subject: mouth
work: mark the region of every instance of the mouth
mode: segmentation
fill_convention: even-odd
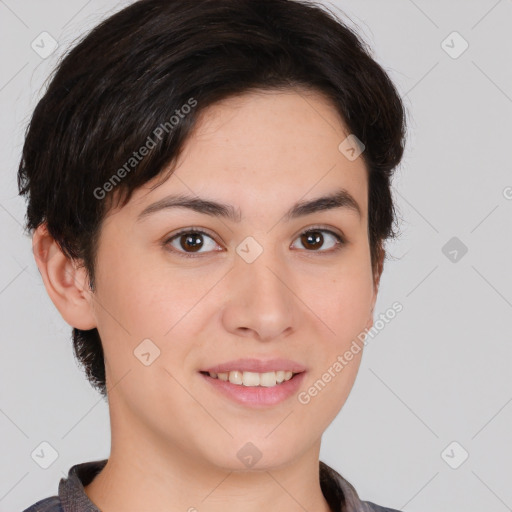
[[[200,373],[207,377],[240,386],[251,387],[268,387],[280,386],[296,377],[298,375],[305,372],[294,372],[290,370],[281,370],[266,372],[255,372],[234,370],[227,372],[218,372],[201,371]]]
[[[198,373],[207,385],[209,390],[218,396],[222,396],[235,403],[242,406],[259,409],[276,406],[290,399],[298,393],[306,375],[306,371],[295,372],[283,370],[273,371],[261,373],[235,370],[236,371],[222,372],[200,371]]]
[[[282,357],[267,358],[247,357],[222,362],[213,366],[200,368],[198,373],[207,386],[208,390],[218,396],[222,396],[241,405],[256,408],[263,408],[277,405],[291,399],[299,390],[306,377],[307,367],[297,361]]]

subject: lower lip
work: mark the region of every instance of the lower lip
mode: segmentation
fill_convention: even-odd
[[[289,380],[271,387],[257,386],[248,386],[233,384],[228,381],[223,381],[217,378],[213,378],[206,374],[199,373],[214,389],[231,399],[240,404],[252,407],[261,407],[275,405],[284,401],[297,392],[305,376],[305,371],[295,375]]]

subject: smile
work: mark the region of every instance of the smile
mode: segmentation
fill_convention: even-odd
[[[222,372],[218,373],[212,372],[201,372],[206,373],[212,378],[227,382],[228,381],[232,384],[253,387],[259,386],[266,387],[273,387],[291,379],[294,374],[292,371],[286,370],[281,370],[261,373],[245,371],[234,370],[229,372]]]
[[[279,370],[265,373],[234,371],[218,373],[203,371],[199,372],[211,391],[239,404],[250,408],[263,408],[274,406],[287,400],[297,394],[307,372],[294,373],[290,371]]]

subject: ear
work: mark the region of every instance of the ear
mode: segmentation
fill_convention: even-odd
[[[376,264],[372,270],[373,274],[373,294],[370,313],[366,327],[367,329],[371,329],[373,325],[373,314],[374,308],[377,298],[380,283],[380,279],[382,274],[385,255],[385,251],[383,247],[383,242],[381,241],[377,247],[377,251]]]
[[[42,223],[33,233],[32,242],[34,257],[45,286],[47,293],[65,321],[73,327],[83,330],[88,330],[96,327],[96,321],[92,305],[93,295],[88,283],[87,273],[84,267],[80,268],[77,262],[67,257],[63,252],[58,244],[48,232],[46,223]]]

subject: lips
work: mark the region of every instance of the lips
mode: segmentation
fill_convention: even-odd
[[[303,365],[295,361],[289,359],[279,358],[265,360],[254,358],[242,358],[240,359],[232,360],[199,370],[202,372],[224,373],[234,371],[263,373],[282,370],[287,371],[291,371],[294,373],[303,373],[306,369]]]
[[[222,396],[239,405],[256,409],[272,407],[291,399],[297,394],[306,376],[306,370],[296,374],[288,380],[269,387],[261,386],[249,386],[237,384],[212,377],[207,372],[200,372],[201,377],[207,388],[216,394]]]

